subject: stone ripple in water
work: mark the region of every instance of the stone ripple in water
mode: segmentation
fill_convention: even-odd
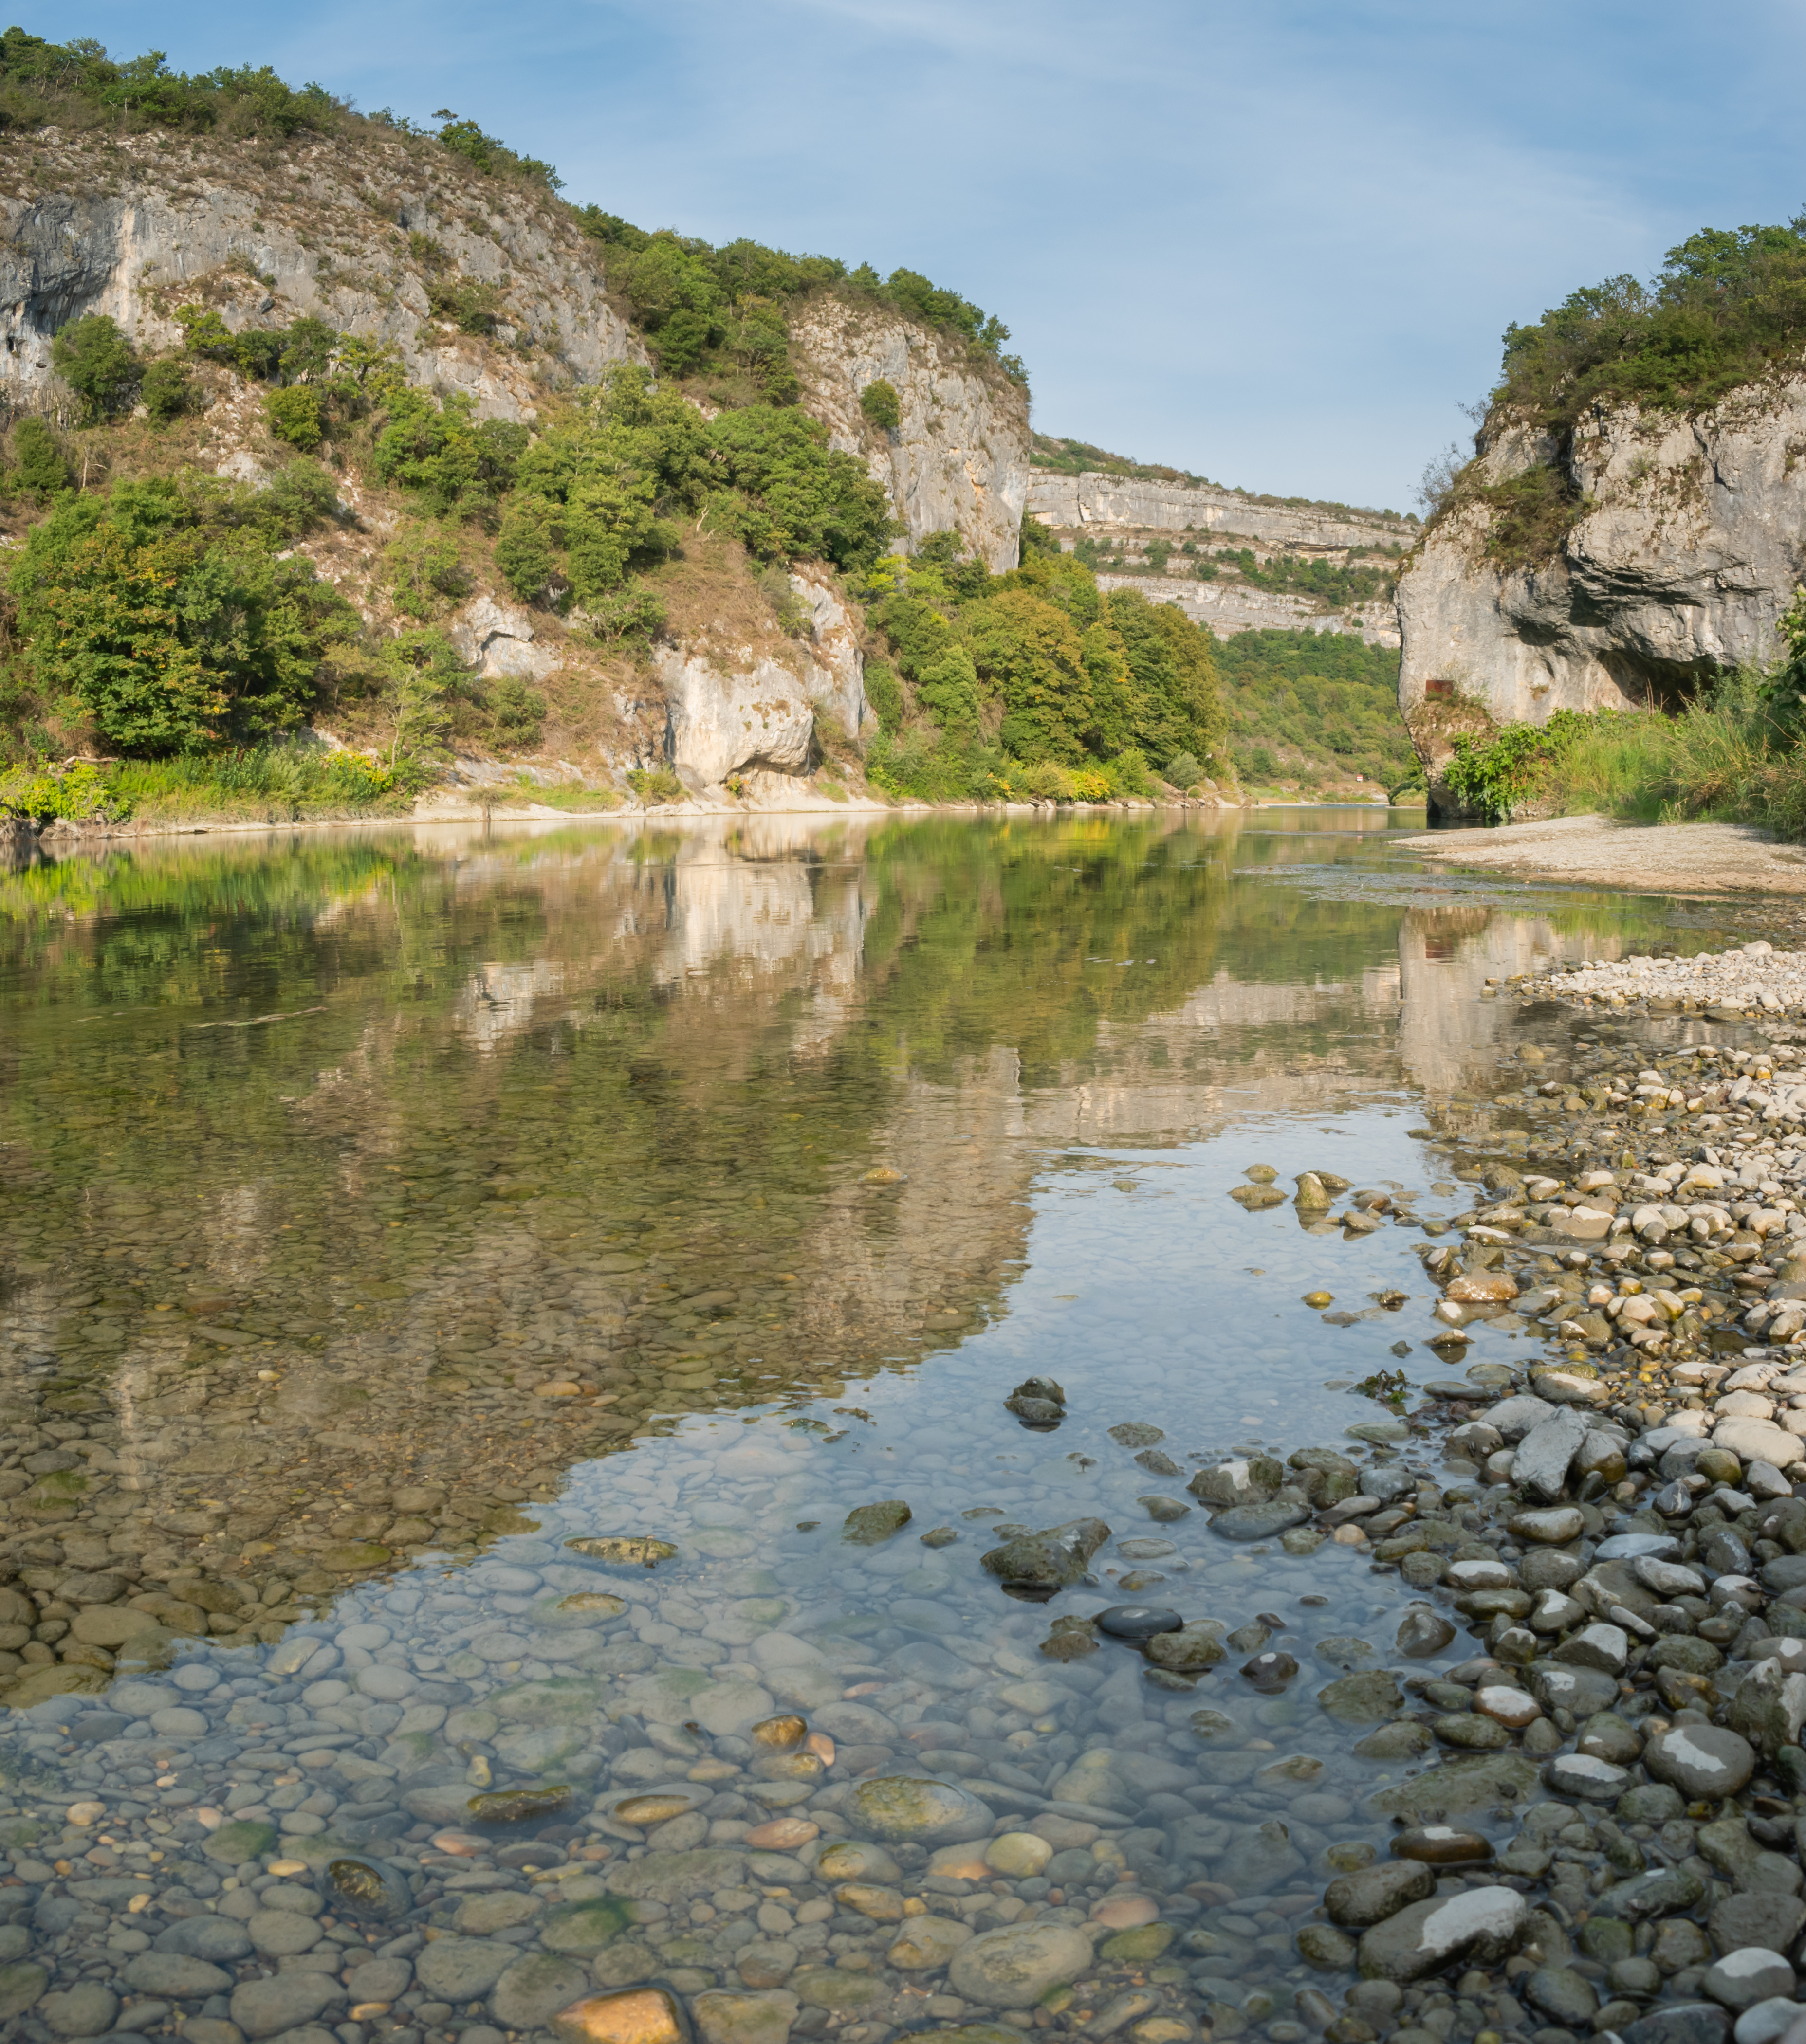
[[[712,2043],[987,2018],[1059,1988],[1093,1910],[1103,1936],[1071,2021],[1135,1985],[1153,2011],[1284,2029],[1302,1988],[1285,1904],[1384,1847],[1363,1797],[1386,1776],[1304,1684],[1265,1698],[1217,1673],[1157,1688],[1121,1642],[1063,1664],[1040,1654],[1048,1614],[1001,1598],[974,1544],[924,1545],[976,1508],[1024,1527],[1147,1523],[1132,1447],[1160,1435],[1172,1457],[1339,1438],[1350,1416],[1322,1379],[1379,1369],[1396,1325],[1326,1329],[1289,1303],[1314,1285],[1423,1293],[1402,1231],[1348,1245],[1319,1220],[1238,1214],[1222,1200],[1250,1142],[1283,1170],[1420,1187],[1423,1166],[1392,1112],[1490,1064],[1496,1013],[1445,997],[1537,950],[1606,955],[1634,910],[1573,926],[1350,900],[1307,919],[1267,878],[1324,842],[1167,820],[1106,825],[813,827],[762,820],[729,834],[374,835],[73,858],[2,877],[1,1406],[8,1425],[0,1673],[10,1681],[0,1836],[26,1909],[0,1926],[0,2010],[86,2035],[148,1994],[260,2034],[378,2003],[433,2036],[467,1996],[503,2028],[533,2030],[580,1996],[668,1981]],[[1278,1651],[1358,1627],[1389,1639],[1412,1589],[1340,1546],[1227,1546],[1200,1513],[1174,1523],[1162,1589],[1188,1623],[1283,1622]],[[848,1839],[855,1782],[930,1779],[976,1819],[968,1842]],[[1057,1438],[1019,1427],[1002,1401],[1052,1366],[1065,1390]],[[835,1910],[830,1884],[857,1878],[927,1904],[899,1923]],[[1055,1608],[1095,1616],[1126,1570],[1107,1543]],[[836,1541],[849,1512],[899,1499],[915,1523],[868,1549]],[[175,1963],[206,1925],[233,1980],[215,2007]],[[627,1528],[671,1546],[655,1572],[583,1548]],[[753,1728],[792,1712],[811,1747],[773,1752]],[[356,1908],[330,1872],[356,1859],[380,1881]],[[516,1821],[491,1831],[472,1812],[499,1796]],[[307,1941],[333,1900],[345,1928]]]

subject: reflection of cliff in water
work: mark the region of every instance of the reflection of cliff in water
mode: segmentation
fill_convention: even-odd
[[[1396,911],[1319,902],[1230,874],[1250,841],[1166,820],[1021,824],[768,818],[683,836],[634,829],[372,833],[266,847],[187,845],[40,865],[0,883],[4,1255],[0,1399],[19,1457],[0,1477],[11,1554],[28,1573],[177,1590],[166,1617],[219,1631],[289,1623],[307,1599],[398,1555],[483,1539],[572,1465],[687,1412],[760,1404],[933,1351],[1003,1308],[1046,1145],[1196,1138],[1257,1109],[1323,1108],[1398,1075]],[[56,1646],[98,1671],[109,1647]]]

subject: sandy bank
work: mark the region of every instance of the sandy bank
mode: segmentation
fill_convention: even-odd
[[[1588,815],[1488,828],[1444,830],[1396,840],[1397,845],[1428,859],[1531,878],[1664,894],[1806,893],[1806,851],[1778,843],[1755,827],[1713,823],[1638,826]]]

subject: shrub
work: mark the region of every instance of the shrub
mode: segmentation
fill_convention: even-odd
[[[317,450],[325,436],[320,393],[308,386],[295,386],[271,391],[264,402],[265,417],[273,435],[305,453]]]
[[[1190,751],[1181,751],[1169,759],[1163,770],[1163,778],[1171,785],[1183,791],[1188,789],[1205,778],[1198,759]]]
[[[109,316],[90,313],[61,328],[52,338],[52,356],[55,370],[82,400],[84,424],[96,424],[130,406],[141,375],[141,366],[132,344]]]
[[[1598,717],[1609,717],[1623,713],[1587,713],[1561,709],[1553,713],[1545,725],[1513,724],[1484,743],[1466,734],[1453,739],[1453,753],[1443,768],[1444,783],[1463,808],[1482,815],[1489,824],[1505,820],[1531,796],[1549,768],[1558,763],[1576,741],[1594,728]]]
[[[44,420],[33,417],[22,418],[13,429],[12,440],[15,463],[14,474],[19,488],[41,502],[71,486],[73,475],[57,436]]]
[[[884,378],[878,378],[866,385],[860,394],[860,407],[865,419],[873,425],[886,431],[897,430],[900,425],[900,413],[898,396],[894,386]]]
[[[512,501],[503,513],[495,548],[496,563],[513,594],[524,602],[535,602],[546,594],[559,566],[555,521],[552,509],[543,499],[527,498]]]
[[[445,532],[429,526],[409,527],[384,551],[383,563],[397,609],[422,623],[435,615],[445,599],[462,596],[470,586],[470,578],[460,560],[456,542]]]
[[[388,682],[385,696],[393,724],[389,763],[392,767],[404,756],[422,763],[445,758],[446,740],[450,736],[453,700],[468,684],[468,674],[449,640],[439,631],[418,628],[403,632],[383,647],[381,660]]]
[[[141,398],[153,423],[166,425],[195,407],[198,394],[179,359],[167,358],[151,363],[144,371],[141,389]]]
[[[55,820],[106,822],[123,820],[131,805],[113,797],[98,766],[79,763],[62,767],[17,767],[0,770],[0,816],[26,820],[40,827]]]
[[[904,708],[903,693],[894,667],[888,662],[869,657],[864,664],[864,683],[866,696],[877,717],[881,730],[893,734],[903,723]]]
[[[452,393],[440,405],[423,392],[406,389],[394,391],[387,400],[387,421],[375,442],[375,463],[379,478],[415,493],[433,514],[484,517],[492,513],[502,494],[510,486],[530,436],[525,426],[499,421],[476,421],[473,401],[466,393]]]
[[[42,686],[80,703],[109,744],[154,755],[287,730],[301,721],[317,693],[318,670],[329,645],[355,635],[356,613],[302,559],[278,559],[270,548],[291,536],[292,513],[206,478],[189,491],[167,478],[129,484],[60,503],[29,535],[10,576],[29,658]]]
[[[718,491],[714,521],[734,533],[760,559],[814,556],[846,571],[870,567],[895,528],[888,496],[855,457],[829,449],[826,428],[795,409],[756,406],[721,413],[706,428],[709,478]]]
[[[497,682],[491,694],[494,737],[499,744],[522,749],[538,744],[549,705],[545,697],[518,678],[510,678]]]
[[[673,770],[664,768],[632,770],[625,776],[631,790],[647,805],[684,800],[687,792],[683,782]]]

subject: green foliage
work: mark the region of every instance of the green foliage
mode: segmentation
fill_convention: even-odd
[[[860,406],[864,417],[871,425],[887,431],[895,430],[900,426],[900,413],[896,389],[887,379],[878,378],[866,385],[860,393]]]
[[[17,766],[0,771],[0,816],[25,820],[40,828],[56,820],[75,822],[117,822],[129,814],[129,805],[115,799],[99,767],[84,763],[59,767]]]
[[[171,357],[152,363],[144,371],[141,386],[141,398],[153,423],[166,425],[194,408],[198,396],[191,379],[181,362]]]
[[[561,189],[563,182],[549,162],[518,154],[482,130],[476,121],[452,115],[446,117],[436,136],[441,145],[490,177],[510,177],[545,186],[551,192]],[[390,114],[387,125],[400,126]]]
[[[1506,332],[1501,378],[1492,400],[1554,430],[1569,429],[1595,403],[1627,402],[1666,409],[1700,409],[1796,355],[1806,336],[1806,213],[1785,225],[1704,230],[1669,251],[1662,269],[1646,286],[1626,275],[1575,292],[1532,325],[1512,325]]]
[[[68,324],[56,332],[52,341],[52,359],[56,371],[82,401],[84,423],[94,425],[130,407],[143,371],[131,342],[108,315],[90,314]]]
[[[437,614],[445,599],[463,596],[470,587],[470,578],[462,563],[455,539],[442,530],[427,525],[408,526],[384,551],[383,564],[397,609],[422,623]]]
[[[1444,766],[1443,777],[1449,790],[1464,809],[1482,816],[1490,824],[1505,820],[1530,797],[1551,766],[1557,766],[1578,740],[1596,729],[1600,719],[1623,713],[1608,712],[1588,713],[1558,709],[1544,725],[1513,724],[1484,743],[1467,734],[1454,738],[1452,755]]]
[[[537,745],[549,707],[545,697],[518,678],[507,678],[497,682],[490,693],[494,740],[498,744],[517,750]]]
[[[110,491],[62,500],[29,535],[10,576],[29,658],[40,683],[52,696],[71,699],[110,744],[154,755],[285,731],[300,723],[317,693],[318,670],[329,645],[355,634],[356,614],[302,559],[278,559],[275,551],[312,523],[310,485],[259,494],[192,475],[117,485]]]
[[[270,821],[401,808],[418,786],[417,777],[351,750],[329,752],[299,746],[271,746],[116,762],[106,770],[107,798],[122,813],[144,820],[178,821],[186,817],[229,815]]]
[[[626,777],[630,788],[642,803],[649,805],[684,800],[687,792],[677,774],[668,768],[631,770]]]
[[[513,594],[523,602],[536,602],[546,594],[559,568],[558,522],[552,505],[541,498],[522,496],[510,502],[503,515],[495,546],[496,563]]]
[[[510,486],[529,437],[527,428],[510,422],[476,420],[474,402],[466,392],[451,393],[440,404],[426,392],[402,388],[388,396],[386,422],[375,444],[375,467],[379,478],[409,490],[436,517],[458,516],[486,520],[494,515],[499,498]]]
[[[1508,569],[1532,569],[1553,559],[1564,536],[1589,507],[1591,500],[1582,496],[1574,486],[1565,467],[1538,463],[1499,484],[1478,489],[1474,494],[1492,509],[1484,543],[1488,557]]]
[[[1301,766],[1346,776],[1357,773],[1391,788],[1415,760],[1397,708],[1399,651],[1368,644],[1354,633],[1269,629],[1240,632],[1215,647],[1215,657],[1224,686],[1230,729],[1229,746],[1243,778],[1265,783],[1280,773],[1297,779]]]
[[[28,416],[17,423],[11,435],[14,465],[13,477],[20,490],[42,502],[72,486],[73,474],[58,437],[45,420]]]
[[[305,453],[311,453],[319,447],[325,436],[320,392],[310,386],[296,385],[271,391],[264,402],[266,419],[273,436]]]
[[[941,532],[923,541],[912,562],[892,555],[870,576],[872,624],[884,635],[897,663],[868,662],[867,687],[882,726],[867,768],[880,786],[929,799],[994,798],[1017,787],[1029,767],[1041,775],[1028,791],[1065,801],[1148,792],[1148,755],[1166,759],[1188,746],[1207,755],[1220,740],[1222,720],[1210,640],[1174,606],[1150,604],[1134,591],[1102,594],[1090,570],[1071,556],[1031,548],[1021,569],[996,577],[962,555],[957,535]]]
[[[454,647],[442,632],[429,628],[404,631],[382,647],[381,663],[386,676],[385,702],[394,725],[390,756],[391,767],[403,755],[421,762],[433,762],[445,757],[445,742],[451,735],[455,701],[467,686],[468,674]]]
[[[1169,759],[1162,771],[1163,777],[1169,784],[1184,791],[1198,783],[1204,778],[1203,767],[1195,755],[1188,751],[1180,751]]]
[[[0,113],[8,127],[33,126],[57,118],[80,126],[102,115],[137,130],[154,127],[177,132],[283,136],[331,127],[343,113],[343,104],[317,83],[291,89],[269,67],[225,67],[192,76],[169,71],[160,51],[126,61],[112,60],[101,44],[84,39],[56,45],[13,26],[0,35]]]
[[[793,399],[795,388],[775,337],[785,328],[784,304],[826,287],[879,304],[926,325],[957,334],[1019,382],[1026,382],[1020,359],[1002,352],[1010,331],[1000,321],[915,272],[899,269],[884,281],[867,264],[851,271],[835,258],[794,256],[742,238],[719,248],[668,229],[649,233],[591,205],[577,216],[586,233],[611,252],[608,273],[651,336],[661,371],[680,377],[707,364],[719,348],[762,374],[770,402]]]
[[[849,571],[870,567],[895,528],[888,496],[855,457],[829,449],[827,430],[817,421],[792,409],[757,406],[722,413],[708,425],[707,447],[709,478],[714,495],[710,519],[718,529],[731,530],[757,559],[820,558]]]
[[[1063,550],[1057,536],[1049,528],[1025,511],[1021,521],[1019,536],[1019,559],[1025,563],[1034,555],[1057,559]]]
[[[864,662],[864,685],[866,696],[877,717],[881,731],[892,736],[902,727],[904,714],[904,697],[895,668],[889,662],[872,656]]]
[[[1337,609],[1390,597],[1396,586],[1396,575],[1388,569],[1376,569],[1357,565],[1353,554],[1346,564],[1322,559],[1303,559],[1283,552],[1271,553],[1263,563],[1250,548],[1221,548],[1201,560],[1195,571],[1200,581],[1217,579],[1223,566],[1234,567],[1241,581],[1253,587],[1304,595]],[[1148,550],[1151,564],[1153,549]]]

